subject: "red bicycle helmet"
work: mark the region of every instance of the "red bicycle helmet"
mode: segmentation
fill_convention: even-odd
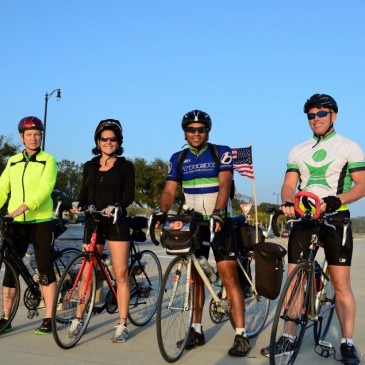
[[[42,121],[38,118],[33,116],[29,116],[20,120],[19,124],[18,125],[18,129],[19,133],[23,133],[26,130],[33,129],[37,129],[41,131],[44,131],[44,127]]]

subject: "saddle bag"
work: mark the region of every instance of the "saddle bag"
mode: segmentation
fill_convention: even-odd
[[[255,253],[255,282],[258,293],[268,299],[274,300],[278,297],[280,293],[284,269],[285,260],[284,258],[287,252],[285,248],[278,244],[269,242],[259,242],[252,247]]]

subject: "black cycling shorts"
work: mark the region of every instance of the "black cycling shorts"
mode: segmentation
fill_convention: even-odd
[[[209,243],[210,237],[210,231],[208,226],[201,226],[199,233],[199,239],[203,244],[201,248],[195,251],[195,257],[205,256],[208,260],[210,248],[211,246],[212,248],[215,259],[217,263],[221,261],[232,260],[236,260],[237,254],[236,242],[233,222],[231,218],[224,219],[223,229],[219,232],[215,234],[215,237],[212,243]]]
[[[24,257],[30,243],[32,242],[37,266],[40,276],[46,276],[48,284],[55,282],[56,278],[53,267],[53,250],[51,245],[52,243],[52,234],[53,224],[51,220],[46,222],[24,224],[16,223],[10,224],[8,235],[15,238],[15,244],[14,248],[20,258]],[[15,284],[9,275],[5,272],[4,281],[4,286],[11,287],[15,287]]]
[[[131,241],[130,229],[128,224],[126,220],[123,220],[113,225],[113,218],[105,217],[101,217],[99,225],[99,232],[96,243],[99,244],[104,245],[106,240],[113,241]],[[90,244],[91,236],[94,230],[96,224],[92,217],[86,217],[85,221],[85,225],[83,241],[86,244]]]
[[[324,244],[324,250],[327,261],[329,265],[347,266],[351,266],[353,247],[353,238],[350,225],[347,230],[347,238],[344,246],[342,246],[343,229],[343,225],[341,222],[343,217],[349,217],[349,211],[341,211],[329,222],[336,227],[335,231],[333,228],[323,225],[320,232],[319,241]],[[289,237],[288,248],[288,263],[298,263],[302,255],[305,260],[308,257],[309,247],[311,243],[311,237],[314,227],[314,222],[299,222],[294,224]]]

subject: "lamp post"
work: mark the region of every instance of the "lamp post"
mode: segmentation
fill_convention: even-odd
[[[273,195],[276,195],[276,204],[278,207],[279,203],[279,197],[280,193],[275,193],[274,191]]]
[[[48,101],[49,99],[56,91],[57,93],[56,97],[57,101],[60,101],[61,97],[61,88],[60,90],[59,88],[54,90],[50,93],[46,92],[45,97],[45,106],[44,117],[43,124],[44,122],[44,127],[42,143],[42,150],[45,150],[46,130],[47,113]]]

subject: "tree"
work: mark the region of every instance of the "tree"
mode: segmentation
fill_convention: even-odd
[[[54,190],[53,195],[54,201],[59,197],[61,197],[63,201],[63,204],[67,210],[71,206],[71,202],[77,200],[77,196],[78,196],[81,185],[83,166],[83,164],[78,164],[72,161],[66,160],[62,160],[57,163],[58,167],[58,172],[56,184]]]
[[[13,155],[19,152],[21,147],[20,144],[15,144],[12,139],[12,138],[0,135],[0,174],[2,173],[6,166],[7,160]]]
[[[159,206],[161,193],[165,185],[166,177],[167,163],[160,159],[156,159],[149,164],[143,158],[137,158],[133,161],[135,168],[136,180],[135,203],[141,207],[152,209]]]
[[[6,166],[8,159],[13,155],[19,152],[21,147],[20,144],[15,144],[12,139],[12,138],[0,135],[0,173],[1,175]],[[7,201],[0,210],[0,214],[2,215],[6,214],[7,210]]]

